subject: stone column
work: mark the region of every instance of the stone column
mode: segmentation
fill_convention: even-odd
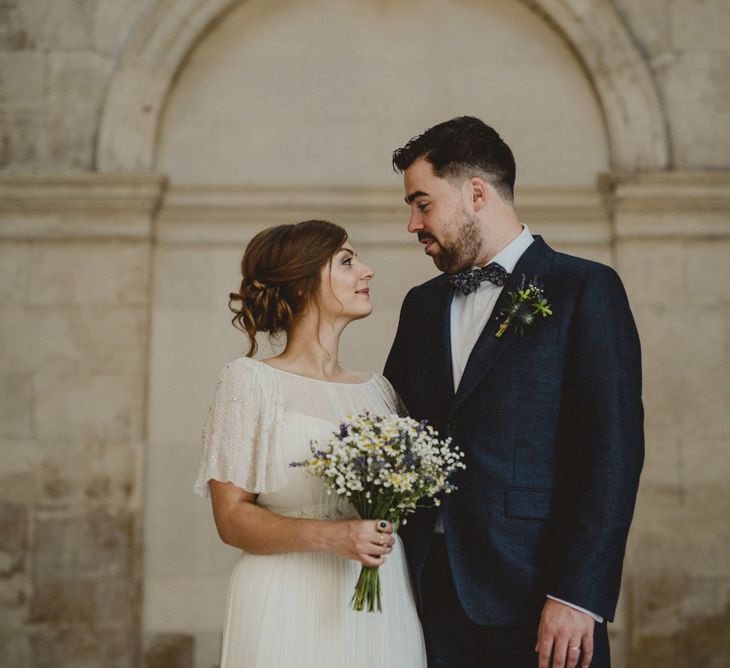
[[[730,172],[719,172],[677,172],[613,175],[605,180],[614,215],[616,265],[626,285],[643,343],[644,395],[646,414],[646,460],[636,516],[630,539],[623,598],[629,619],[629,666],[679,668],[694,665],[724,667],[730,652],[730,535],[728,530],[730,459],[730,349]]]
[[[146,388],[149,314],[151,222],[162,192],[163,179],[156,176],[88,175],[66,176],[0,176],[0,342],[0,441],[0,537],[0,665],[18,667],[139,666],[142,459],[145,439]]]

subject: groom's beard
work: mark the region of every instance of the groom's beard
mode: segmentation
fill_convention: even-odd
[[[442,241],[426,233],[418,235],[419,241],[423,239],[434,239],[439,250],[431,255],[435,265],[441,271],[448,274],[454,273],[469,267],[474,266],[481,243],[481,236],[477,218],[469,215],[467,211],[462,207],[444,227]]]

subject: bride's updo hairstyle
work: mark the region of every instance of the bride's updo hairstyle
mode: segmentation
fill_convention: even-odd
[[[239,292],[230,292],[229,307],[234,314],[232,324],[248,336],[250,344],[247,356],[251,357],[257,351],[256,332],[267,332],[271,335],[288,332],[292,324],[310,302],[317,304],[320,285],[320,274],[323,267],[329,263],[347,240],[347,233],[343,228],[330,222],[319,220],[309,220],[300,223],[275,226],[259,232],[246,247],[242,261],[242,280]]]

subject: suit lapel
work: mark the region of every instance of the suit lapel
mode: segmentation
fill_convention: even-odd
[[[520,285],[523,275],[528,282],[536,277],[541,280],[548,274],[554,253],[547,245],[540,236],[536,236],[534,242],[529,246],[516,265],[507,283],[502,290],[494,308],[469,357],[460,383],[449,413],[453,414],[463,403],[496,362],[510,348],[517,335],[509,329],[500,339],[495,336],[501,320],[500,313],[509,303],[509,292],[514,292]],[[451,353],[449,348],[449,361],[451,358]]]
[[[420,320],[418,328],[423,335],[414,350],[418,351],[417,365],[423,372],[422,381],[430,387],[434,387],[442,406],[446,407],[450,405],[454,397],[450,334],[450,307],[453,296],[453,289],[444,274],[429,286],[429,294],[424,300],[424,318]]]

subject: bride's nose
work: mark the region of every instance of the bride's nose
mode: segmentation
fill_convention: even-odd
[[[374,276],[374,272],[372,269],[365,265],[363,265],[363,274],[362,278],[368,280],[372,279]]]

